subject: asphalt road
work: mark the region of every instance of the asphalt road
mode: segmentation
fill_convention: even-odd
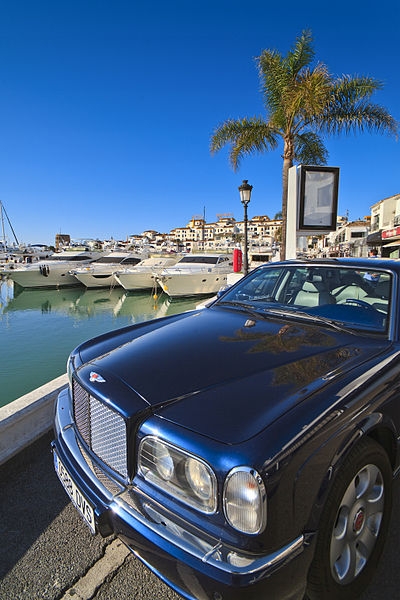
[[[0,600],[108,600],[116,598],[120,600],[178,600],[178,596],[147,569],[114,538],[103,539],[99,536],[93,537],[78,515],[61,486],[54,471],[50,445],[52,435],[48,434],[0,468]],[[391,600],[400,599],[400,569],[398,553],[400,514],[397,495],[391,531],[382,560],[373,582],[360,600]]]

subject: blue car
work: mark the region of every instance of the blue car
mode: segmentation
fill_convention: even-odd
[[[273,599],[354,600],[366,589],[381,555],[390,522],[393,491],[399,467],[400,411],[400,348],[399,337],[400,261],[377,259],[293,260],[263,265],[220,294],[207,307],[119,329],[83,343],[72,352],[68,361],[69,387],[59,394],[55,414],[54,464],[60,481],[93,534],[116,535],[157,575],[184,598],[202,600]]]

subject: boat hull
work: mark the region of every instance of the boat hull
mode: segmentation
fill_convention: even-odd
[[[152,289],[157,287],[156,277],[155,273],[166,267],[175,265],[178,259],[169,257],[170,258],[150,258],[143,261],[143,263],[136,266],[131,269],[127,269],[116,272],[114,275],[118,283],[127,291],[136,291]]]
[[[135,291],[151,289],[155,287],[157,283],[154,274],[150,271],[136,271],[134,272],[121,272],[116,274],[115,278],[119,285],[120,285],[127,291]]]
[[[6,272],[9,278],[13,280],[15,284],[23,288],[35,289],[36,288],[56,288],[80,286],[82,285],[70,271],[82,266],[82,263],[87,264],[93,261],[95,257],[88,257],[80,261],[56,260],[51,260],[44,262],[40,262],[9,268]]]
[[[113,287],[119,284],[112,273],[95,273],[91,272],[88,268],[88,272],[84,272],[74,273],[74,277],[84,286],[89,289],[109,287]]]
[[[157,280],[163,291],[171,297],[193,296],[200,295],[210,295],[214,294],[227,285],[228,273],[185,273],[181,272],[176,274],[171,274],[158,276]]]
[[[128,264],[128,268],[132,268],[138,264],[143,260],[143,256],[148,254],[132,252],[111,252],[98,260],[93,262],[86,266],[73,270],[72,273],[81,284],[90,289],[97,288],[115,287],[120,285],[115,278],[116,271]]]
[[[69,267],[60,268],[60,265],[49,267],[49,272],[45,271],[35,264],[32,268],[21,270],[10,271],[9,276],[18,286],[25,288],[55,288],[80,286],[81,284],[74,276],[68,273]]]

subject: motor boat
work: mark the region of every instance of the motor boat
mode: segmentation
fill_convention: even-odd
[[[87,264],[99,258],[104,253],[100,251],[80,250],[71,249],[52,254],[48,259],[26,264],[11,264],[2,271],[16,284],[24,288],[53,288],[70,287],[81,284],[70,272],[72,269],[77,268],[83,264]]]
[[[119,281],[114,276],[115,271],[119,268],[125,268],[133,267],[143,260],[143,253],[137,252],[114,251],[106,254],[90,264],[71,270],[71,274],[82,284],[87,288],[91,288],[112,287],[116,285],[120,285]]]
[[[177,263],[177,257],[174,258],[170,257],[166,258],[160,257],[152,257],[143,260],[134,267],[116,271],[114,274],[116,281],[127,291],[135,291],[155,288],[156,284],[154,272],[173,265]]]
[[[233,272],[233,262],[232,255],[222,254],[196,254],[192,255],[186,255],[179,260],[175,266],[165,269],[155,274],[157,281],[165,293],[172,297],[215,294],[219,290],[227,285],[227,278],[228,274]]]

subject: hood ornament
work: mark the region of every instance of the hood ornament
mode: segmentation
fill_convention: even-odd
[[[92,371],[91,373],[90,371],[90,382],[104,383],[106,381],[102,376],[97,373]]]

